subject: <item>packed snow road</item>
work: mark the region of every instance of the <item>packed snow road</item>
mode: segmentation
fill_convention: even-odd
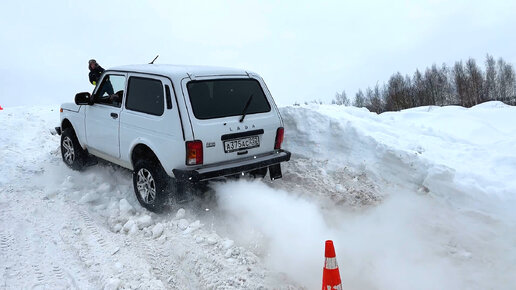
[[[284,179],[273,182],[245,180],[211,184],[212,189],[182,207],[172,203],[164,213],[156,215],[141,208],[133,194],[130,171],[102,162],[79,173],[72,171],[61,162],[58,137],[49,134],[58,121],[58,107],[5,108],[0,114],[0,289],[199,289],[320,288],[324,239],[334,239],[344,288],[349,289],[510,289],[516,282],[516,250],[513,245],[516,241],[516,180],[516,109],[493,101],[471,109],[426,107],[378,116],[361,109],[332,106],[282,107],[286,128],[285,146],[296,154],[284,168]]]

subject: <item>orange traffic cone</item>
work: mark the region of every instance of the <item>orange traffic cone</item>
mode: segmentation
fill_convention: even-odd
[[[0,104],[0,110],[4,110],[3,109]]]
[[[325,262],[323,270],[323,281],[322,290],[342,290],[340,275],[337,263],[335,251],[333,241],[327,239],[325,247]]]

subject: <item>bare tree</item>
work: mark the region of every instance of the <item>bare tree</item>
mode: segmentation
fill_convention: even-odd
[[[353,106],[358,107],[365,107],[366,103],[365,97],[362,91],[363,90],[359,90],[356,94],[355,99],[353,103]]]
[[[413,77],[412,81],[414,96],[414,101],[413,99],[414,106],[421,106],[424,104],[426,96],[424,95],[426,94],[425,83],[422,75],[419,70],[416,70]]]
[[[424,78],[425,98],[423,104],[424,105],[435,105],[438,95],[438,73],[435,64],[431,68],[427,68],[425,72]]]
[[[483,95],[484,91],[483,88],[484,80],[482,72],[476,64],[474,59],[470,58],[466,63],[466,70],[468,82],[469,93],[469,97],[470,103],[466,107],[471,107],[484,101],[484,97]]]
[[[485,62],[486,70],[486,74],[484,86],[484,91],[485,89],[484,95],[487,101],[488,100],[498,100],[499,96],[498,98],[497,92],[499,91],[499,88],[497,88],[497,79],[496,62],[492,56],[488,54],[487,53]]]
[[[448,75],[449,75],[449,70],[447,66],[443,62],[443,64],[439,70],[436,66],[435,70],[437,82],[437,94],[436,101],[435,105],[443,106],[448,104],[449,101],[452,97],[452,87],[451,87]]]
[[[378,83],[375,86],[373,94],[373,98],[370,101],[371,110],[377,113],[380,113],[385,111],[384,104],[382,97],[382,93]]]
[[[334,100],[332,100],[332,104],[342,105],[349,106],[350,104],[350,102],[345,91],[343,89],[342,93],[336,93]]]
[[[374,96],[373,90],[369,87],[367,87],[365,95],[365,107],[369,109],[371,112],[370,106],[371,108],[371,101],[374,97],[373,94]]]
[[[412,107],[411,106],[410,85],[411,84],[406,81],[411,79],[408,77],[403,77],[399,72],[391,76],[387,85],[386,99],[385,100],[386,110],[400,110]]]
[[[456,91],[458,98],[459,104],[463,106],[465,106],[468,102],[468,91],[467,86],[468,86],[466,73],[463,65],[462,61],[460,61],[455,63],[453,70],[453,74]]]
[[[515,74],[513,66],[511,64],[507,64],[501,57],[497,63],[497,81],[499,90],[498,94],[499,96],[499,100],[509,104],[515,104],[516,102],[515,97],[516,99],[515,92],[516,88],[515,87]]]
[[[381,90],[378,84],[377,83],[373,90],[369,86],[366,91],[366,107],[367,107],[369,111],[378,113],[378,114],[383,112],[384,110],[382,99],[382,95]]]

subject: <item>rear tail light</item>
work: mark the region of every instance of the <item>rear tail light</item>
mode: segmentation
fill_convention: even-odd
[[[274,149],[281,149],[281,147],[284,137],[284,129],[283,127],[279,127],[277,130],[276,138],[275,141],[275,145]]]
[[[202,141],[198,140],[194,140],[196,141],[187,141],[186,144],[186,164],[189,165],[198,165],[203,164],[203,146]]]

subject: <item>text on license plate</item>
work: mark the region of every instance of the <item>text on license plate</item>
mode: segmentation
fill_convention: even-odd
[[[245,149],[255,148],[260,146],[259,141],[259,136],[252,136],[250,137],[242,138],[238,139],[230,140],[224,142],[224,149],[226,153],[232,152]]]

